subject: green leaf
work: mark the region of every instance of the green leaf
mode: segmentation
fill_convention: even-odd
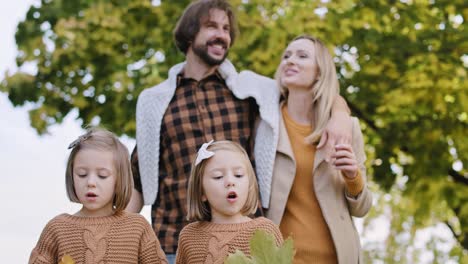
[[[251,263],[258,264],[285,264],[292,263],[294,254],[294,251],[292,238],[289,238],[279,247],[276,246],[276,240],[273,234],[268,233],[263,230],[256,230],[250,242],[251,257],[246,256],[241,252],[237,250],[234,254],[230,254],[224,263],[231,264]]]
[[[224,263],[227,264],[254,264],[255,262],[246,256],[245,255],[242,251],[236,250],[234,254],[230,254],[227,258]]]

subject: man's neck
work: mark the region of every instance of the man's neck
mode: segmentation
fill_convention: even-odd
[[[218,69],[219,65],[214,66],[210,66],[208,65],[197,56],[193,54],[191,50],[187,51],[186,60],[187,62],[184,68],[184,78],[190,78],[194,79],[198,81],[201,80],[207,76],[212,74]]]

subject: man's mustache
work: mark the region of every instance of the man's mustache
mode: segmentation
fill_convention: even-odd
[[[216,38],[216,39],[209,41],[205,44],[210,45],[216,45],[216,44],[220,45],[224,48],[227,49],[228,44],[227,46],[226,40],[225,42],[224,40],[220,38]]]

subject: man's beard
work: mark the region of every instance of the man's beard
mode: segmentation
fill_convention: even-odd
[[[227,46],[225,42],[219,39],[216,39],[212,41],[208,41],[206,44],[194,45],[192,48],[193,52],[199,57],[209,66],[217,66],[221,64],[226,58],[228,54],[228,50]],[[209,55],[208,50],[208,46],[213,44],[219,44],[223,45],[226,51],[224,55],[221,59],[216,59]]]

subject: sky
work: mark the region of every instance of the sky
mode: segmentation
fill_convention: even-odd
[[[0,258],[2,263],[27,263],[32,249],[36,244],[42,230],[48,221],[57,215],[65,212],[74,213],[79,210],[80,206],[69,201],[66,195],[65,184],[65,167],[69,152],[67,148],[68,144],[77,138],[83,131],[80,127],[80,122],[76,120],[77,113],[69,114],[61,125],[55,125],[50,128],[49,134],[40,136],[31,128],[27,111],[32,106],[27,106],[15,108],[9,101],[6,93],[0,93],[0,168],[1,172],[0,197],[0,210],[2,217],[0,217]],[[18,22],[23,20],[29,7],[37,1],[30,0],[17,0],[15,1],[3,1],[0,11],[0,37],[1,41],[0,58],[0,79],[2,79],[6,70],[12,72],[16,71],[15,58],[17,51],[14,36]],[[130,150],[136,145],[133,139],[121,139]],[[145,207],[142,213],[149,220],[149,208]]]
[[[15,108],[9,101],[6,93],[0,93],[0,174],[2,180],[0,186],[0,212],[2,212],[0,219],[0,258],[2,263],[27,263],[31,250],[36,244],[42,230],[48,221],[58,214],[65,213],[74,213],[79,210],[80,205],[71,203],[67,198],[65,188],[65,167],[69,152],[67,145],[83,133],[80,122],[76,120],[77,114],[73,112],[67,116],[62,124],[50,127],[49,134],[39,136],[29,124],[28,110],[33,106],[29,105]],[[4,1],[0,10],[0,37],[2,45],[0,51],[0,79],[2,79],[6,70],[13,72],[18,70],[15,65],[15,58],[17,49],[14,38],[16,27],[19,21],[23,20],[28,9],[37,0],[18,0],[14,1]],[[419,244],[427,242],[432,236],[444,236],[450,243],[440,245],[450,250],[453,241],[448,234],[446,226],[439,225],[434,228],[421,231],[416,240]],[[373,241],[382,243],[388,235],[387,220],[383,219],[376,221],[370,236],[366,237],[364,241]],[[130,151],[135,145],[134,139],[121,138]],[[149,220],[150,208],[146,206],[141,213]],[[429,253],[421,263],[430,263],[432,258]],[[362,222],[358,222],[358,228]]]

